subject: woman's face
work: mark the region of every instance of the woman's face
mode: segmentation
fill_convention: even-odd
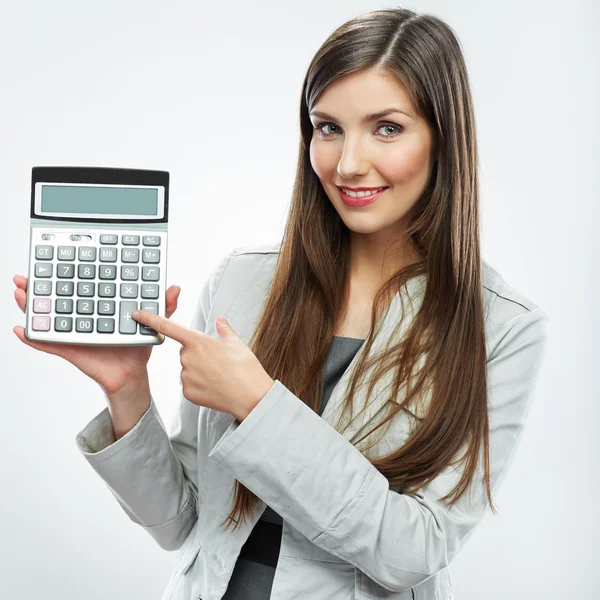
[[[428,124],[417,117],[405,87],[392,76],[371,70],[351,74],[331,84],[322,95],[311,111],[310,118],[314,129],[310,147],[311,164],[330,200],[346,225],[352,232],[366,234],[380,233],[401,235],[407,223],[407,215],[429,182],[431,167],[432,136]],[[339,188],[379,188],[388,187],[373,203],[363,206],[349,206],[343,200]],[[406,113],[395,111],[380,117],[363,120],[366,115],[381,112],[388,109],[398,109]]]

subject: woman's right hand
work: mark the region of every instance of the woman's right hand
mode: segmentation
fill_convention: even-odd
[[[100,346],[31,341],[25,337],[25,329],[21,326],[17,326],[12,330],[23,343],[35,349],[64,358],[100,385],[107,394],[116,394],[127,382],[147,374],[147,364],[154,346]],[[26,277],[17,274],[13,279],[16,286],[14,293],[15,300],[22,311],[26,313],[27,289],[28,281]],[[179,286],[170,286],[166,292],[166,317],[168,318],[175,312],[180,291]]]

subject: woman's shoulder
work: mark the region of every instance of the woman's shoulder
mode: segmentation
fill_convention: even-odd
[[[484,324],[487,350],[489,359],[497,356],[499,352],[503,352],[522,361],[538,356],[544,350],[549,333],[549,316],[543,308],[519,290],[494,268],[486,262],[482,260],[482,271],[484,306]]]
[[[225,258],[225,265],[222,275],[222,286],[227,289],[231,289],[235,293],[249,286],[256,287],[256,284],[263,280],[270,280],[273,275],[279,252],[280,242],[240,246],[233,248]]]
[[[483,293],[486,319],[499,325],[508,323],[518,316],[533,312],[541,318],[548,320],[548,315],[542,307],[515,287],[496,269],[486,261],[482,259],[482,275]]]
[[[270,242],[259,244],[255,244],[235,247],[231,252],[232,256],[257,255],[273,254],[278,255],[282,241],[277,241],[275,242]]]
[[[272,279],[281,242],[272,242],[234,247],[218,261],[218,268],[215,268],[210,277],[213,292],[210,296],[212,307],[219,311],[225,311],[228,307],[237,306],[243,301],[244,306],[249,307],[259,305]]]

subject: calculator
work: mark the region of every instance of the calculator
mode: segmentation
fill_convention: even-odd
[[[95,167],[39,167],[32,167],[29,263],[25,335],[29,340],[92,345],[155,345],[164,342],[164,335],[134,320],[130,314],[137,308],[165,316],[169,175],[168,171]]]

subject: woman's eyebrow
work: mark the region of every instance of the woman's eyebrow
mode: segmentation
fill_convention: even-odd
[[[391,107],[378,112],[365,115],[362,120],[363,123],[366,123],[370,121],[376,120],[395,112],[402,113],[410,118],[414,118],[411,114],[399,108]],[[321,111],[314,110],[310,112],[310,116],[315,116],[327,119],[336,120],[335,118],[328,114]]]

